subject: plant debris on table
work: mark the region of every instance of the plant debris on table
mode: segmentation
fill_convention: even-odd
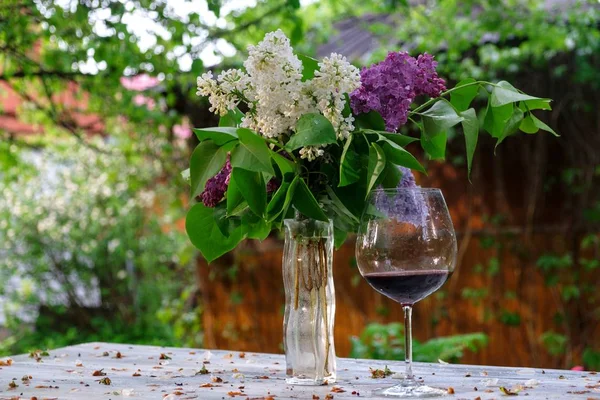
[[[103,378],[98,381],[100,383],[98,384],[110,385],[111,383],[111,382],[110,378],[106,377],[104,378]]]
[[[514,388],[512,389],[508,389],[502,386],[498,388],[504,395],[511,396],[517,396],[518,394],[522,389],[521,387]]]
[[[371,373],[371,378],[376,379],[384,378],[393,374],[394,372],[389,369],[387,364],[383,370],[370,368],[369,369]]]
[[[204,364],[203,366],[202,364],[202,368],[198,371],[197,371],[195,375],[199,375],[202,374],[200,375],[208,374],[210,373]]]
[[[13,364],[13,360],[10,358],[9,358],[5,360],[0,360],[0,366],[11,366]]]

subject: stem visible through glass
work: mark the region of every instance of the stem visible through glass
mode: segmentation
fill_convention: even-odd
[[[414,376],[412,370],[412,306],[403,306],[404,314],[405,336],[405,359],[406,369],[405,373],[406,375],[405,379],[409,380],[413,380]]]

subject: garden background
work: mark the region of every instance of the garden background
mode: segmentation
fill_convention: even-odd
[[[190,194],[181,174],[196,143],[191,128],[216,125],[207,102],[195,95],[195,78],[204,71],[240,67],[246,46],[260,41],[266,32],[281,28],[298,51],[318,58],[339,51],[357,65],[368,65],[394,49],[435,54],[440,75],[452,83],[468,77],[490,80],[507,79],[531,95],[555,99],[545,122],[562,136],[518,134],[496,148],[493,139],[481,136],[469,183],[461,133],[451,131],[444,160],[423,160],[430,174],[416,176],[421,185],[443,188],[459,238],[458,269],[441,290],[415,307],[415,360],[569,368],[600,369],[600,257],[600,4],[596,1],[550,0],[426,1],[374,0],[314,1],[280,0],[249,1],[191,0],[7,0],[0,4],[0,327],[0,356],[90,341],[156,344],[281,353],[283,302],[281,267],[282,239],[275,234],[261,243],[250,241],[208,266],[188,242],[183,227]],[[399,359],[403,356],[400,307],[373,291],[360,277],[353,256],[352,237],[335,256],[334,274],[337,303],[335,338],[338,356]],[[420,155],[418,142],[407,148]]]

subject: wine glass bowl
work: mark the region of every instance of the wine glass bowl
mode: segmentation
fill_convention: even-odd
[[[377,395],[400,397],[435,397],[443,395],[445,391],[425,386],[416,382],[412,373],[412,355],[411,320],[412,306],[440,288],[453,272],[456,264],[457,246],[456,236],[450,215],[443,196],[440,189],[413,188],[376,189],[369,195],[357,235],[356,252],[357,263],[361,274],[374,289],[402,305],[405,312],[405,331],[406,375],[401,385],[377,391]]]

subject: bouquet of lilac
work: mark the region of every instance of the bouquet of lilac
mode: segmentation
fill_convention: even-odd
[[[339,54],[332,54],[320,61],[294,53],[286,36],[280,30],[268,34],[257,46],[250,46],[243,70],[232,69],[224,71],[215,77],[210,71],[198,78],[198,95],[208,97],[212,111],[221,115],[219,126],[194,130],[200,142],[191,157],[190,168],[191,195],[198,201],[187,214],[186,229],[191,240],[209,262],[232,249],[244,238],[263,239],[274,229],[281,228],[284,219],[298,215],[317,220],[333,220],[336,246],[340,246],[348,233],[355,232],[368,194],[375,187],[393,188],[399,185],[415,185],[410,169],[424,172],[423,165],[404,147],[417,140],[427,156],[433,159],[444,159],[448,131],[461,126],[466,145],[466,156],[469,172],[480,129],[497,139],[498,144],[515,132],[536,133],[540,129],[556,134],[531,111],[550,109],[550,100],[524,94],[506,81],[496,83],[467,79],[448,90],[444,80],[438,76],[433,56],[424,53],[415,58],[404,52],[392,52],[381,62],[360,70]],[[486,106],[479,110],[472,107],[475,98]],[[420,133],[417,137],[409,136],[409,126]]]

